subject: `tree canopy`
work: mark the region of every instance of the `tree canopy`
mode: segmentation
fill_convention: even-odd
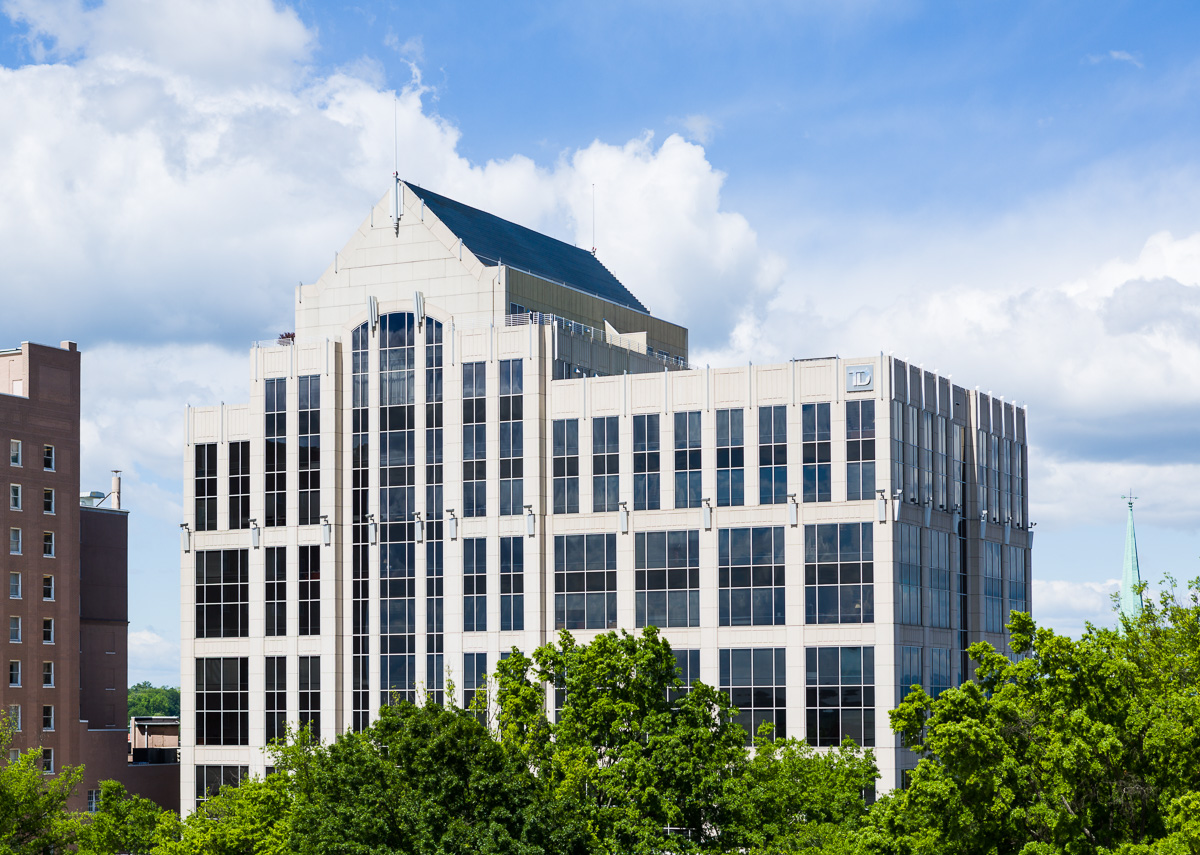
[[[146,680],[130,687],[128,693],[128,716],[178,716],[180,712],[180,693],[178,688],[164,686],[156,687]]]
[[[652,626],[639,635],[604,633],[582,647],[566,632],[528,658],[516,651],[499,663],[496,682],[500,740],[522,755],[546,790],[585,822],[594,852],[720,852],[779,845],[832,816],[852,824],[866,815],[861,792],[876,779],[873,755],[849,744],[825,756],[796,740],[773,741],[768,725],[758,737],[753,760],[726,695],[699,681],[685,687],[669,645]],[[543,706],[544,684],[555,684],[557,715],[552,718]]]
[[[33,748],[0,765],[0,844],[2,852],[33,855],[64,848],[74,841],[77,831],[76,819],[66,810],[67,802],[83,774],[82,767],[64,767],[55,776],[42,773],[40,749]],[[6,718],[0,721],[0,754],[6,755],[12,740],[12,726]]]
[[[776,739],[765,724],[750,751],[725,694],[701,683],[682,684],[671,649],[656,631],[605,633],[583,646],[566,633],[527,657],[516,651],[500,662],[490,692],[469,709],[400,703],[385,707],[371,726],[320,745],[303,730],[270,748],[277,774],[222,789],[182,820],[106,781],[97,814],[71,815],[64,809],[80,770],[44,775],[35,750],[0,767],[0,852],[78,851],[87,855],[140,851],[154,855],[322,853],[502,853],[506,855],[642,853],[824,853],[834,855],[1198,855],[1200,845],[1200,579],[1181,595],[1172,587],[1117,629],[1091,628],[1077,641],[1036,626],[1028,615],[1014,614],[1009,627],[1012,659],[981,643],[971,647],[978,679],[932,697],[916,687],[890,716],[893,727],[920,759],[906,786],[867,808],[862,796],[877,778],[873,755],[851,744],[819,751],[796,739]]]
[[[1135,620],[1122,619],[1120,629],[1093,628],[1077,641],[1036,626],[1027,614],[1013,614],[1010,629],[1014,662],[982,643],[971,648],[979,680],[942,693],[936,700],[917,688],[892,714],[893,726],[922,757],[907,789],[881,801],[872,812],[872,829],[861,838],[864,851],[882,853],[1002,853],[1083,855],[1111,852],[1200,852],[1200,595],[1200,581],[1194,581],[1181,600],[1173,584]]]

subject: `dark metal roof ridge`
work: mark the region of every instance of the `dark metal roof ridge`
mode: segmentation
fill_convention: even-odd
[[[444,225],[479,259],[500,261],[507,257],[509,267],[525,271],[605,301],[649,315],[649,311],[594,254],[571,244],[408,182],[404,182]]]

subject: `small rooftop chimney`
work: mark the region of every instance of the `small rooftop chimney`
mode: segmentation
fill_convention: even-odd
[[[117,510],[121,510],[121,477],[120,479],[121,470],[112,470],[111,503],[111,507]]]

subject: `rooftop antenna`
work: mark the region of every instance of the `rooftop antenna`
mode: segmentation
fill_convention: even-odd
[[[395,234],[398,238],[400,219],[403,208],[402,191],[398,176],[398,100],[394,94],[393,100],[394,112],[393,122],[394,138],[394,158],[392,212],[392,218],[394,222]]]
[[[593,182],[592,184],[592,247],[591,251],[594,257],[597,252],[595,234],[595,184]]]

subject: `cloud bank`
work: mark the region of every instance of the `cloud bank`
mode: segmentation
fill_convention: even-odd
[[[723,203],[725,178],[702,147],[716,126],[699,114],[686,120],[691,139],[647,132],[627,141],[591,141],[542,164],[522,154],[475,164],[459,153],[460,131],[431,107],[431,90],[422,82],[420,34],[388,32],[383,43],[404,56],[405,83],[392,89],[384,65],[371,58],[325,73],[311,63],[320,40],[290,8],[259,0],[194,3],[115,0],[99,4],[7,0],[3,12],[23,26],[34,64],[0,70],[6,120],[0,124],[0,254],[7,260],[2,341],[77,339],[85,351],[84,480],[104,485],[110,468],[125,469],[128,501],[135,510],[134,581],[165,638],[178,601],[174,522],[178,520],[183,406],[243,399],[248,343],[290,329],[293,286],[316,278],[385,188],[398,150],[402,177],[582,246],[590,246],[594,226],[599,256],[655,313],[692,329],[693,362],[720,364],[887,350],[1031,405],[1034,519],[1065,529],[1081,514],[1121,519],[1116,497],[1130,483],[1144,496],[1140,517],[1183,528],[1200,524],[1200,508],[1189,491],[1200,471],[1200,444],[1191,441],[1200,408],[1200,234],[1176,236],[1148,228],[1141,251],[1063,263],[1052,227],[1072,209],[999,223],[975,232],[925,229],[903,253],[890,254],[878,233],[904,230],[875,221],[842,231],[813,219],[823,200],[797,199],[795,239],[763,241],[761,225]],[[158,667],[144,644],[133,655],[131,676]],[[135,608],[134,633],[151,632]],[[822,242],[819,266],[807,253]]]

